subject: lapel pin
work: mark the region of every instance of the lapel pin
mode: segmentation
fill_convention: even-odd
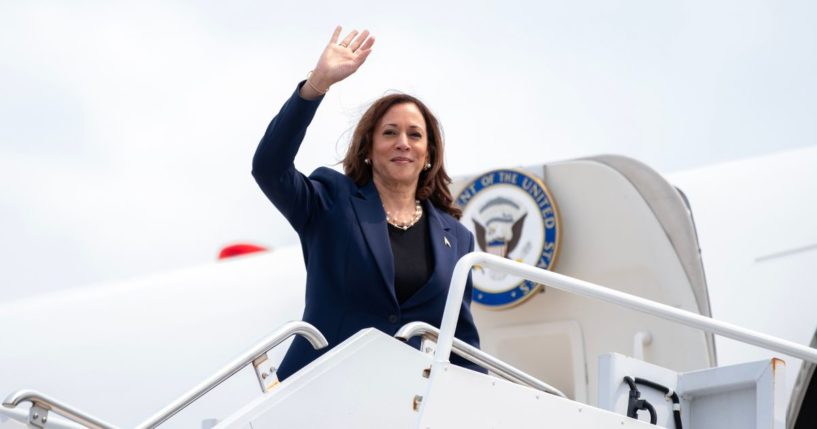
[[[444,242],[445,246],[446,246],[450,248],[451,246],[451,245],[448,239],[444,235]]]

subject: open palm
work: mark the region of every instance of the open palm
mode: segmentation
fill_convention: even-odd
[[[361,66],[371,52],[375,37],[369,37],[368,29],[359,34],[355,29],[349,33],[342,41],[338,41],[342,28],[337,26],[328,44],[324,50],[313,72],[313,79],[325,88],[350,76]]]

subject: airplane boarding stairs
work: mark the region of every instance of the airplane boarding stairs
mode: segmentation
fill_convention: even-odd
[[[326,345],[325,339],[314,327],[303,322],[290,322],[185,395],[139,425],[140,429],[172,424],[171,417],[250,363],[254,366],[263,394],[219,422],[208,422],[206,427],[227,428],[447,428],[523,428],[532,427],[611,428],[681,427],[676,425],[679,418],[686,429],[735,428],[785,428],[785,413],[782,402],[784,364],[779,359],[679,373],[615,353],[601,356],[597,408],[565,397],[558,390],[485,353],[454,339],[453,334],[466,279],[471,267],[478,264],[536,281],[565,291],[610,302],[817,363],[816,350],[654,302],[491,255],[475,252],[462,258],[455,269],[440,331],[426,324],[414,322],[403,327],[396,337],[423,336],[422,352],[373,328],[362,330],[279,384],[265,353],[294,334],[304,335],[316,349]],[[32,404],[27,415],[6,413],[23,423],[0,424],[0,428],[25,427],[40,428],[116,427],[37,392],[21,391],[8,396],[3,405],[11,409],[26,401]],[[491,370],[493,375],[486,375],[449,364],[452,351]],[[635,380],[631,388],[625,381],[625,376]],[[632,418],[634,408],[642,409]]]

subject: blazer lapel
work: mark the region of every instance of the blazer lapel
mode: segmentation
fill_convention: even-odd
[[[425,201],[424,208],[429,216],[429,222],[430,236],[435,259],[435,272],[444,267],[454,267],[456,256],[456,238],[451,232],[451,227],[447,221],[429,201]]]
[[[456,245],[456,239],[447,220],[429,201],[424,201],[423,206],[424,210],[428,217],[429,235],[435,263],[434,270],[428,283],[404,303],[405,307],[424,302],[438,293],[441,285],[443,290],[447,290],[451,274],[457,258]]]
[[[359,188],[358,192],[350,197],[359,225],[389,292],[396,304],[397,300],[395,293],[394,280],[395,273],[393,256],[386,226],[384,209],[378,193],[372,181]]]

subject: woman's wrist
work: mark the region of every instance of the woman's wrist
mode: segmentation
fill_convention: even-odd
[[[300,91],[300,96],[305,99],[312,100],[319,98],[327,93],[332,83],[328,83],[328,81],[312,71],[307,74],[306,80]]]
[[[331,80],[319,69],[311,70],[307,75],[307,80],[314,86],[317,91],[325,93],[328,92],[329,88],[336,82]]]

